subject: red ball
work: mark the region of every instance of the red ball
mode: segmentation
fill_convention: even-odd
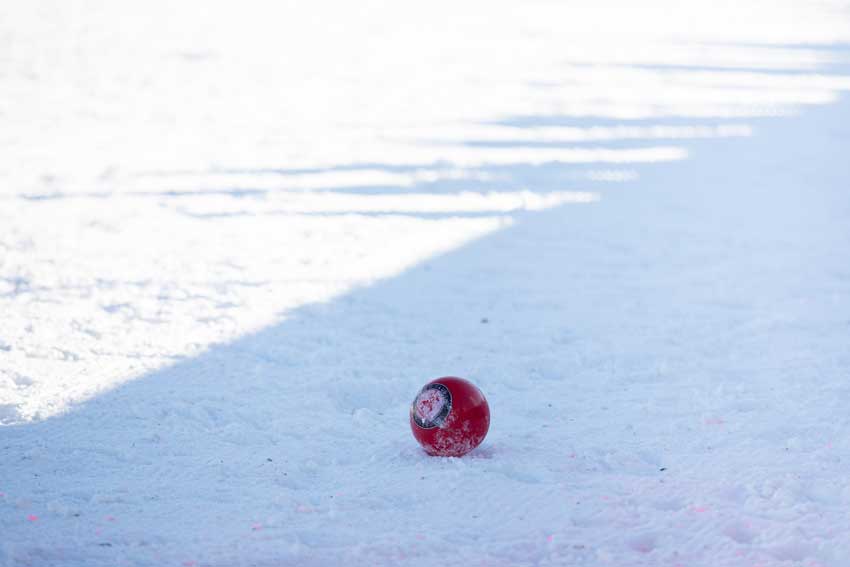
[[[482,392],[469,381],[455,377],[443,377],[431,381],[422,388],[412,403],[410,413],[410,425],[414,436],[428,454],[436,456],[448,456],[459,457],[469,452],[480,444],[488,432],[490,420],[489,406]]]

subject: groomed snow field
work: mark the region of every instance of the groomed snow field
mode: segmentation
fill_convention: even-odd
[[[0,567],[552,566],[593,567],[850,567],[850,3],[842,0],[662,1],[273,2],[38,0],[0,3]],[[484,444],[462,458],[427,457],[407,425],[410,404],[423,383],[446,374],[464,377],[479,385],[491,404],[492,424]]]

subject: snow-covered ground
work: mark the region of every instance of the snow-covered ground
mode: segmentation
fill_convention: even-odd
[[[850,61],[850,2],[576,2],[520,2],[7,2],[0,4],[0,566],[583,565],[690,567],[847,567],[850,563]],[[449,373],[476,381],[488,397],[494,420],[483,446],[461,459],[428,458],[409,435],[408,407],[422,383]]]

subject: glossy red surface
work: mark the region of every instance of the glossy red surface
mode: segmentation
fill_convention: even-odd
[[[443,377],[431,381],[422,388],[412,403],[410,413],[410,425],[414,436],[428,454],[436,456],[462,456],[478,446],[484,439],[489,429],[490,417],[489,405],[482,392],[469,381],[456,377]]]

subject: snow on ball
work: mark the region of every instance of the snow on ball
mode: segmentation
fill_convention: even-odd
[[[443,377],[431,381],[422,388],[413,401],[410,411],[410,425],[414,436],[428,454],[436,456],[446,456],[459,457],[469,452],[480,444],[488,432],[490,420],[489,406],[482,392],[469,381],[455,377]]]

